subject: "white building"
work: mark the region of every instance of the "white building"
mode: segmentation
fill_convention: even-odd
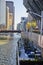
[[[6,4],[5,0],[0,0],[0,24],[6,24]]]

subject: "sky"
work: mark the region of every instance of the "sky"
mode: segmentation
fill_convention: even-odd
[[[27,17],[26,9],[23,4],[23,0],[7,0],[10,1],[14,1],[15,11],[15,30],[17,26],[17,24],[21,21],[21,17]]]

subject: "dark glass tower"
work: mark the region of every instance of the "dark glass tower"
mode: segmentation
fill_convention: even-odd
[[[6,6],[9,7],[9,12],[12,13],[13,18],[12,23],[12,30],[14,30],[14,13],[15,9],[14,6],[14,2],[12,1],[6,1]]]

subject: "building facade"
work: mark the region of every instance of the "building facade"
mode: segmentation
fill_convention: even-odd
[[[17,29],[19,32],[21,24],[19,22],[17,25]]]
[[[8,15],[7,13],[8,16],[6,18],[8,19],[6,23],[7,25],[7,27],[9,27],[9,30],[14,30],[14,3],[11,1],[6,1],[6,5],[7,11]],[[9,15],[9,19],[8,17]],[[10,26],[8,26],[8,25],[9,25]]]
[[[26,23],[28,22],[28,18],[26,17],[21,17],[21,21],[22,22],[18,23],[17,28],[17,30],[26,31]]]
[[[5,0],[0,0],[0,24],[4,24],[5,26],[6,22],[6,4]]]
[[[9,23],[9,7],[6,7],[6,27],[8,31],[10,26]]]

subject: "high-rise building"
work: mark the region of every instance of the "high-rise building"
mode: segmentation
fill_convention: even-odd
[[[26,23],[28,22],[28,18],[26,17],[21,17],[21,22],[17,24],[17,30],[26,31]]]
[[[9,7],[6,7],[6,27],[8,31],[10,26],[9,23]]]
[[[8,19],[8,16],[9,16],[9,21],[7,20],[7,28],[9,24],[9,28],[10,30],[14,30],[14,2],[11,1],[6,1],[6,7],[7,9],[6,10],[7,11],[7,15],[8,15],[7,18]],[[8,10],[8,9],[10,9]]]
[[[0,0],[0,24],[2,24],[6,25],[6,4],[5,0]]]

